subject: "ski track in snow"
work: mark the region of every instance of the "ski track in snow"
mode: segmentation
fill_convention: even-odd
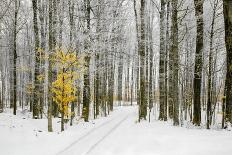
[[[75,141],[67,147],[55,155],[59,155],[63,153],[72,147],[76,144],[78,143],[83,139],[89,136],[92,132],[94,132],[98,131],[96,130],[105,126],[112,121],[116,119],[117,118],[114,118],[110,120],[99,125],[100,126],[95,127],[89,131],[85,134],[80,137]]]
[[[128,114],[127,116],[118,123],[106,134],[98,141],[93,145],[91,147],[84,155],[87,155],[91,153],[91,151],[92,151],[106,138],[114,131],[124,122],[126,121],[129,116]]]
[[[82,153],[82,155],[89,155],[97,146],[113,132],[124,122],[125,122],[132,113],[128,114],[118,121],[114,121],[120,119],[117,116],[113,118],[108,121],[103,123],[96,127],[92,129],[80,137],[79,138],[64,149],[57,153],[56,155],[63,155],[70,154],[74,153],[71,151],[69,150],[73,149],[77,150],[78,153],[78,148],[81,148],[77,145],[80,144],[84,141],[89,141],[86,139],[90,138],[90,139],[92,138],[92,134],[96,133],[100,130],[105,130],[105,127],[108,125],[112,126],[111,123],[113,123],[113,127],[110,127],[110,130],[104,134],[99,138],[98,139],[95,143],[87,147],[88,149],[84,152],[86,153]],[[68,152],[70,151],[70,153]],[[86,144],[87,146],[87,143]]]

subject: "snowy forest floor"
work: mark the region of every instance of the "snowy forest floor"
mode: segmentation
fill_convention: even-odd
[[[147,121],[137,123],[137,106],[131,107],[116,107],[114,111],[110,116],[97,119],[86,123],[76,120],[74,126],[67,126],[65,131],[61,133],[60,130],[60,119],[53,119],[53,123],[54,133],[47,133],[47,120],[43,119],[33,120],[30,113],[23,111],[19,111],[17,116],[10,114],[9,111],[0,114],[0,138],[1,154],[4,155],[82,155],[171,155],[209,155],[230,154],[232,151],[232,132],[224,130],[211,130],[191,128],[181,127],[174,127],[168,122],[161,122],[152,118],[150,123]]]

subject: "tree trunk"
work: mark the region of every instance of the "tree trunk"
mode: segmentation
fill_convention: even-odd
[[[165,5],[166,5],[164,0],[161,0],[161,4],[160,21],[160,58],[159,75],[159,96],[160,107],[159,116],[159,120],[163,120],[165,121],[167,120],[167,116],[166,107],[167,109],[166,102],[166,95],[167,97],[166,90],[166,74],[165,70],[166,66],[166,60],[167,56],[165,50]]]
[[[52,104],[53,102],[51,90],[52,86],[52,75],[53,77],[52,70],[53,70],[52,65],[52,58],[54,50],[53,45],[53,27],[52,23],[53,19],[52,0],[50,0],[49,3],[49,56],[48,73],[48,91],[49,89],[48,94],[48,109],[47,113],[48,117],[48,132],[52,132],[53,131],[52,126],[52,112],[53,108]]]
[[[172,33],[171,37],[172,43],[170,53],[170,71],[168,72],[172,73],[170,77],[170,78],[174,79],[171,81],[174,83],[170,83],[170,87],[172,84],[172,89],[169,90],[172,95],[173,96],[170,96],[173,103],[173,125],[175,126],[179,125],[179,86],[178,87],[179,81],[179,75],[178,77],[179,69],[179,63],[178,44],[178,14],[177,16],[178,12],[178,0],[172,0]]]
[[[90,43],[88,39],[89,39],[90,27],[90,10],[91,12],[90,4],[90,0],[85,0],[85,9],[86,31],[85,29],[86,33],[85,48],[85,52],[87,52],[85,58],[85,64],[86,70],[84,74],[84,79],[83,102],[83,107],[82,114],[85,122],[88,122],[89,118],[89,109],[91,96],[90,87],[90,73],[89,69],[90,65],[90,60],[91,58],[89,54],[90,47]]]
[[[39,11],[40,27],[41,39],[40,43],[41,43],[40,47],[42,51],[42,53],[40,53],[40,74],[44,76],[45,76],[45,56],[46,40],[45,23],[45,8],[46,6],[44,0],[40,0],[38,1]],[[40,115],[42,119],[43,113],[43,109],[45,100],[44,97],[44,89],[43,82],[44,84],[44,79],[40,81],[40,108],[39,106],[40,110]]]
[[[40,82],[39,78],[40,72],[40,53],[39,48],[40,44],[39,39],[39,33],[37,17],[37,11],[38,9],[37,4],[37,0],[32,0],[33,12],[33,21],[34,31],[35,45],[34,49],[35,55],[35,73],[34,78],[35,82],[34,83],[34,93],[33,110],[33,118],[36,119],[38,118],[39,112],[39,107],[40,93]]]
[[[100,102],[99,95],[100,95],[99,91],[100,87],[99,89],[100,84],[100,80],[99,73],[100,69],[99,71],[99,62],[100,64],[99,59],[99,54],[96,54],[95,59],[95,64],[96,68],[95,75],[95,119],[99,114],[99,106]]]
[[[164,94],[165,98],[164,105],[164,111],[163,118],[164,116],[164,121],[167,121],[168,115],[169,113],[169,117],[172,118],[173,118],[172,110],[172,106],[170,103],[169,105],[168,98],[169,97],[168,94],[169,93],[168,90],[169,83],[168,74],[169,63],[168,65],[169,58],[170,42],[170,30],[169,32],[170,26],[170,1],[167,1],[167,9],[166,22],[167,20],[166,29],[166,36],[165,55],[164,62],[165,60],[164,65],[164,75],[165,81],[164,85],[165,89],[164,87],[165,91]]]
[[[138,50],[140,58],[140,87],[139,91],[140,96],[139,113],[139,120],[143,119],[146,120],[147,112],[146,96],[145,72],[145,38],[145,0],[141,0],[140,15],[141,24],[140,33],[140,38],[138,46]]]
[[[227,70],[225,86],[226,87],[225,92],[226,90],[226,110],[225,119],[228,124],[228,122],[232,123],[232,38],[232,1],[230,0],[224,0],[224,12],[225,30],[225,39],[227,55]]]
[[[15,0],[15,4],[14,17],[14,21],[13,38],[13,91],[12,89],[13,93],[13,114],[16,115],[17,105],[17,23],[19,4],[20,2],[17,0]]]
[[[91,57],[87,56],[85,58],[85,67],[86,71],[84,75],[84,86],[83,90],[84,88],[83,93],[83,104],[82,117],[83,117],[85,122],[88,122],[89,118],[89,113],[90,97],[90,79],[89,79],[90,77],[89,76],[90,58]]]
[[[61,104],[62,109],[61,110],[61,132],[64,131],[64,116],[65,110],[64,112],[65,106],[63,102]],[[63,86],[61,87],[63,88],[61,94],[63,100],[65,97],[64,89],[65,85],[64,87],[65,83],[65,77],[64,79],[65,68],[63,68],[62,71],[62,77],[63,75],[62,82]]]
[[[202,66],[203,64],[202,60],[203,46],[203,33],[204,29],[203,20],[203,1],[201,0],[194,0],[195,8],[195,14],[197,21],[197,29],[196,48],[195,62],[194,81],[194,100],[193,119],[193,124],[200,126],[201,122],[201,89],[202,71]]]
[[[69,47],[71,51],[74,50],[74,46],[73,42],[74,42],[73,36],[74,30],[74,2],[71,0],[68,1],[69,5],[69,19],[70,31],[69,35],[70,33],[69,40],[70,40],[69,45],[70,43]],[[60,30],[59,39],[60,37],[59,42],[59,48],[63,47],[62,46],[62,31],[63,19],[63,15],[64,7],[64,3],[63,0],[60,6],[62,7],[62,11],[61,13],[62,15],[62,17],[60,17]],[[73,101],[71,104],[71,115],[70,126],[74,125],[73,124],[73,120],[75,116],[75,104]],[[74,95],[73,93],[72,95]]]
[[[52,18],[52,41],[53,51],[54,53],[57,47],[57,32],[58,26],[57,28],[58,23],[57,25],[58,20],[57,9],[57,4],[58,0],[51,0],[53,1],[52,8],[52,13],[53,11]],[[52,104],[53,107],[52,112],[54,117],[58,117],[59,113],[59,108],[57,104],[53,101]],[[55,69],[52,69],[53,74],[52,75],[52,80],[56,79],[55,78],[55,74],[57,74]]]
[[[119,57],[118,72],[118,98],[119,106],[123,105],[121,104],[122,100],[122,84],[123,78],[122,80],[123,74],[123,57],[121,53],[119,53]]]
[[[114,93],[114,67],[113,63],[114,63],[113,59],[113,55],[112,57],[108,57],[112,59],[107,61],[110,63],[109,64],[109,71],[110,69],[109,78],[109,83],[108,85],[109,87],[108,92],[109,90],[108,104],[109,102],[110,111],[113,111]]]

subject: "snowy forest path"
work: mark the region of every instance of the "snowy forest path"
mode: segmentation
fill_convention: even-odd
[[[96,149],[97,146],[112,133],[121,126],[121,124],[127,120],[130,116],[134,116],[132,114],[134,114],[134,110],[133,113],[132,112],[128,113],[122,113],[122,115],[118,116],[120,115],[115,116],[111,119],[110,120],[103,123],[92,129],[78,138],[77,140],[72,143],[64,149],[57,153],[57,155],[63,155],[70,154],[68,155],[76,154],[78,151],[78,154],[84,155],[88,155],[91,154],[94,149]]]

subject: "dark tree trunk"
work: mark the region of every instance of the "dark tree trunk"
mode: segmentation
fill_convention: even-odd
[[[47,113],[48,117],[48,131],[51,132],[53,131],[52,126],[52,112],[53,108],[52,104],[53,102],[51,90],[52,86],[52,75],[53,77],[52,70],[53,70],[52,65],[52,58],[54,50],[53,39],[53,23],[52,25],[53,19],[53,17],[52,2],[53,4],[52,0],[50,0],[49,3],[49,57],[48,74],[48,91],[49,89],[48,94],[48,109]]]
[[[69,19],[70,31],[69,35],[70,34],[69,38],[70,40],[69,44],[70,44],[69,46],[70,50],[74,50],[74,49],[73,45],[74,46],[73,42],[74,42],[73,36],[74,30],[74,4],[72,0],[70,0],[68,1],[69,7]],[[73,120],[75,116],[75,104],[73,101],[71,104],[71,115],[70,126],[74,125],[73,124]],[[60,30],[59,39],[60,37],[59,44],[59,48],[63,47],[62,46],[62,32],[63,18],[63,14],[62,17],[60,17]],[[63,1],[61,5],[62,7],[62,12],[64,11],[64,3]],[[62,14],[64,13],[60,13]],[[73,93],[72,95],[74,95]]]
[[[91,12],[90,4],[90,0],[85,0],[85,9],[86,27],[87,28],[86,31],[85,50],[87,52],[85,58],[85,64],[86,70],[84,74],[84,81],[83,100],[83,104],[82,117],[83,117],[85,122],[88,122],[89,118],[89,109],[91,96],[90,87],[90,73],[89,69],[90,65],[90,60],[91,58],[89,54],[90,50],[89,41],[88,41],[90,33],[90,10]]]
[[[100,51],[98,51],[97,51],[95,55],[95,70],[94,87],[94,118],[98,118],[97,117],[99,114],[100,98],[100,74],[99,76],[100,68],[100,59],[99,61],[100,55]],[[103,1],[99,0],[98,0],[97,15],[97,23],[96,30],[97,36],[96,38],[98,46],[97,47],[98,50],[100,49],[100,40],[101,24],[101,8],[102,4],[100,3]]]
[[[159,116],[159,120],[167,120],[167,110],[166,112],[167,105],[166,98],[167,94],[166,89],[166,71],[165,73],[166,67],[166,60],[167,56],[165,50],[165,5],[166,5],[164,0],[161,0],[161,4],[160,21],[160,59],[159,76],[159,92],[160,99],[159,97],[160,107]]]
[[[145,0],[141,0],[140,17],[141,22],[140,35],[140,40],[138,46],[138,50],[140,58],[140,87],[139,91],[140,96],[139,113],[139,120],[143,119],[146,120],[147,113],[146,90],[145,67]]]
[[[12,89],[13,93],[13,114],[16,115],[17,105],[17,23],[19,4],[20,2],[17,0],[15,0],[15,4],[14,17],[14,21],[13,38],[13,91]]]
[[[57,27],[58,29],[57,24],[58,20],[57,11],[57,4],[58,0],[52,0],[53,2],[52,6],[53,10],[51,11],[53,11],[52,20],[52,41],[53,51],[54,53],[57,47]],[[53,109],[53,113],[52,111],[54,117],[58,117],[59,113],[59,108],[57,104],[53,101],[52,102]],[[52,80],[54,80],[56,75],[54,74],[57,74],[55,70],[56,69],[52,69],[53,74],[52,75]]]
[[[195,8],[195,13],[197,21],[197,29],[196,48],[195,62],[194,81],[194,100],[193,119],[193,124],[200,126],[201,122],[201,88],[202,72],[202,68],[203,62],[202,62],[203,44],[203,33],[204,29],[203,16],[203,0],[194,0]]]
[[[75,26],[74,23],[74,4],[73,0],[69,0],[68,2],[69,6],[69,19],[70,31],[69,35],[70,35],[69,37],[70,41],[69,45],[70,44],[69,46],[71,47],[69,47],[72,51],[74,47],[74,39],[73,35]],[[63,18],[60,22],[61,26],[63,25]],[[61,4],[64,5],[64,4],[65,3]]]
[[[232,1],[230,0],[224,0],[224,12],[225,30],[225,39],[227,55],[227,70],[225,86],[226,87],[225,91],[226,97],[226,106],[225,113],[226,111],[225,118],[226,122],[228,122],[232,123],[232,38]]]
[[[99,106],[100,102],[99,95],[100,95],[99,90],[100,83],[99,70],[99,54],[96,54],[95,59],[96,68],[95,75],[95,90],[94,88],[95,92],[95,119],[99,114]]]
[[[108,108],[107,103],[107,94],[108,96],[107,89],[107,83],[108,79],[107,81],[108,75],[108,71],[107,71],[108,69],[107,64],[106,53],[105,55],[104,53],[103,58],[101,62],[104,62],[104,66],[105,70],[103,71],[102,82],[103,96],[103,101],[102,99],[103,103],[102,107],[103,106],[104,115],[106,118],[107,114],[107,106]]]
[[[121,106],[122,98],[122,84],[123,70],[123,57],[121,53],[118,54],[120,55],[119,58],[118,73],[118,98],[119,106]]]
[[[130,97],[131,103],[131,107],[133,105],[134,95],[133,97],[134,91],[133,93],[134,87],[134,78],[135,80],[134,75],[135,70],[134,67],[134,60],[135,62],[134,58],[132,64],[132,68],[131,81],[130,87],[131,91],[130,89],[131,96],[130,94],[131,99]]]
[[[170,53],[170,66],[173,66],[169,68],[172,76],[169,77],[172,78],[172,82],[174,82],[169,84],[172,85],[172,89],[169,90],[172,95],[173,96],[170,96],[173,103],[173,125],[175,126],[179,125],[179,88],[178,84],[179,78],[178,74],[179,70],[179,63],[178,44],[178,20],[177,22],[178,16],[177,17],[178,9],[178,0],[172,0],[172,32],[171,37],[172,43]]]
[[[225,96],[224,96],[222,100],[222,129],[224,129],[225,125],[225,104],[226,100]],[[225,95],[225,93],[223,94]]]
[[[59,40],[58,45],[59,49],[61,49],[63,45],[63,31],[64,15],[64,10],[65,4],[63,0],[59,0],[58,3],[59,9],[58,13],[59,11],[58,15],[59,21]],[[70,26],[70,31],[72,31],[72,33],[70,33],[70,38],[73,38],[73,33],[74,33],[73,28],[74,27],[70,25],[74,25],[73,18],[74,20],[73,16],[74,12],[74,6],[72,2],[71,4],[71,8],[70,7],[70,2],[69,4],[69,16],[70,20],[69,18]],[[70,47],[72,51],[73,49],[72,50],[73,46],[73,45],[71,44]],[[73,40],[70,40],[70,41],[72,44]],[[70,12],[70,8],[71,10],[71,14]]]
[[[89,112],[90,98],[91,94],[90,93],[90,84],[89,69],[90,57],[88,56],[85,57],[85,61],[86,65],[85,63],[86,73],[84,75],[84,81],[83,96],[83,104],[82,117],[83,117],[85,122],[88,122],[89,118]]]
[[[109,72],[110,70],[109,74],[109,78],[108,81],[109,79],[108,87],[109,85],[108,94],[109,94],[108,98],[108,102],[110,110],[111,111],[113,111],[113,107],[114,95],[114,67],[113,63],[114,63],[113,59],[113,55],[111,58],[110,56],[111,60],[108,60],[109,64]]]
[[[45,8],[46,6],[44,0],[39,0],[38,3],[39,7],[39,11],[40,27],[41,40],[40,43],[41,43],[40,47],[42,51],[42,53],[40,53],[40,74],[45,75],[45,71],[44,67],[45,63],[45,58],[44,60],[45,55],[46,41],[45,24]],[[44,97],[44,89],[43,82],[44,84],[44,79],[40,81],[40,104],[39,108],[40,112],[40,116],[42,119],[43,114],[44,100],[45,102]]]
[[[33,118],[36,119],[38,118],[39,114],[39,105],[40,95],[43,95],[41,94],[40,93],[40,82],[39,78],[40,72],[40,52],[38,51],[39,49],[40,44],[39,39],[39,33],[37,17],[37,11],[38,9],[37,4],[37,0],[32,0],[33,12],[33,23],[34,31],[35,45],[34,49],[35,55],[35,74],[34,78],[35,78],[34,88],[34,93],[33,110]]]
[[[153,107],[154,98],[153,93],[153,77],[154,79],[153,74],[153,61],[154,53],[152,45],[153,46],[152,42],[153,44],[152,38],[153,40],[152,35],[153,34],[149,34],[149,41],[150,39],[149,44],[150,42],[149,49],[150,54],[149,56],[150,60],[149,58],[150,63],[149,70],[149,117],[151,112],[151,111]],[[152,30],[150,26],[149,25],[149,29],[152,33]],[[151,20],[151,23],[153,23],[153,20]]]

